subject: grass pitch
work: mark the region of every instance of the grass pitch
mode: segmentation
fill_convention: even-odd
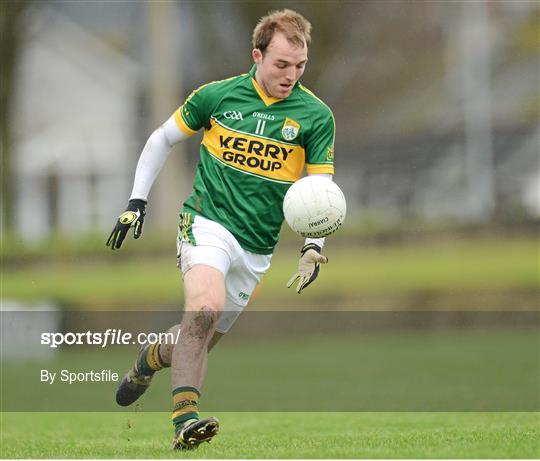
[[[211,444],[203,444],[197,451],[179,453],[171,451],[172,433],[168,413],[2,413],[1,458],[343,458],[536,458],[540,456],[540,422],[538,413],[224,413],[216,415],[221,419],[221,431]]]
[[[169,412],[145,412],[139,409],[167,408],[170,400],[168,376],[158,376],[140,404],[113,412],[6,412],[1,414],[0,458],[318,458],[540,458],[540,413],[533,412],[235,412],[218,409],[252,407],[257,398],[274,402],[273,408],[287,408],[286,402],[298,405],[299,391],[310,385],[314,388],[301,394],[313,398],[312,406],[321,404],[315,397],[325,394],[325,376],[335,376],[337,371],[308,361],[302,368],[297,365],[305,359],[330,364],[335,363],[321,355],[323,350],[308,348],[301,361],[296,360],[300,351],[285,340],[256,342],[223,343],[211,358],[210,375],[201,400],[201,408],[214,408],[213,414],[221,420],[221,432],[211,444],[204,444],[197,451],[176,453],[170,449],[173,435]],[[496,331],[493,335],[480,332],[439,333],[437,342],[424,343],[425,334],[367,337],[355,349],[346,338],[325,353],[336,358],[345,349],[355,350],[364,372],[357,376],[353,369],[340,373],[335,379],[347,384],[339,389],[347,399],[359,393],[370,401],[380,402],[379,407],[384,408],[384,399],[398,398],[398,403],[407,398],[397,392],[402,388],[411,392],[408,399],[419,398],[411,389],[424,393],[425,400],[450,392],[455,386],[454,399],[460,394],[468,369],[481,366],[475,359],[469,364],[467,350],[493,349],[496,340],[505,345],[495,351],[494,363],[503,369],[510,366],[509,358],[514,356],[514,368],[494,374],[489,363],[474,376],[480,380],[472,397],[498,399],[496,389],[502,389],[501,402],[510,395],[531,393],[534,385],[535,364],[524,366],[517,359],[526,350],[536,347],[536,330]],[[59,354],[60,364],[70,367],[76,359],[88,369],[104,363],[121,372],[126,370],[135,354],[110,351],[108,363],[89,350],[82,354],[69,350]],[[412,369],[414,378],[410,382],[405,374],[396,372],[397,363],[389,362],[399,349],[409,351],[436,381],[427,381],[428,375],[419,375],[415,364],[407,362]],[[72,386],[79,399],[91,399],[96,409],[103,408],[103,399],[111,403],[116,385],[109,383],[102,388],[95,383],[90,390]],[[254,364],[259,360],[265,365],[272,354],[281,357],[282,378],[274,390],[264,385],[272,376],[261,376]],[[4,399],[24,400],[27,396],[40,400],[51,400],[52,390],[37,383],[34,390],[21,393],[6,392],[8,383],[4,383]],[[443,352],[456,347],[465,375],[457,379],[451,369],[446,381],[440,373],[449,359]],[[364,355],[358,355],[360,351],[379,348],[392,372],[387,375]],[[32,379],[37,382],[36,374],[25,375],[5,366],[6,376],[16,376],[20,386]],[[524,368],[530,371],[529,383],[518,390],[519,377]],[[454,408],[471,408],[460,404],[471,398],[464,392]],[[437,368],[429,356],[436,358],[442,363]],[[337,380],[328,387],[336,392]],[[501,349],[508,349],[508,356],[501,355]],[[486,390],[480,395],[478,386]]]

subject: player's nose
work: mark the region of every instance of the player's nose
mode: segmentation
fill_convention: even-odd
[[[287,83],[291,83],[295,80],[296,76],[294,70],[288,70],[285,75],[285,76]]]

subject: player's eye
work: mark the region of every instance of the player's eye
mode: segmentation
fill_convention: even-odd
[[[280,69],[284,69],[288,66],[287,65],[283,63],[279,63],[275,65]]]

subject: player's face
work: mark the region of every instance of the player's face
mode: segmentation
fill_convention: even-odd
[[[252,55],[257,67],[256,80],[268,96],[284,99],[289,96],[295,84],[304,72],[307,61],[307,45],[301,48],[295,45],[290,43],[282,33],[275,33],[264,54],[257,49],[253,50]]]

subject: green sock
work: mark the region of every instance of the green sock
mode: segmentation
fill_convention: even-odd
[[[166,367],[161,358],[159,354],[160,346],[161,344],[157,343],[146,346],[142,354],[140,354],[139,360],[137,365],[139,372],[146,376],[151,376],[156,372]]]
[[[172,393],[173,397],[173,404],[174,406],[171,418],[176,431],[187,421],[191,419],[199,419],[198,406],[198,398],[201,396],[197,388],[186,386],[175,388]]]

